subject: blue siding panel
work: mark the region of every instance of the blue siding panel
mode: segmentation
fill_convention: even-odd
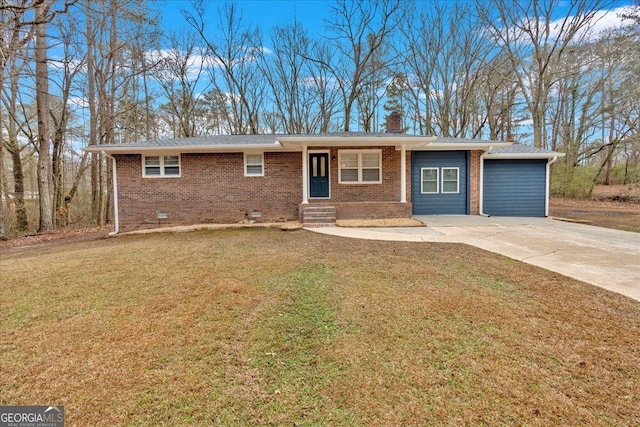
[[[483,182],[484,186],[483,195],[484,200],[483,210],[485,214],[496,216],[520,216],[545,217],[546,185],[546,160],[506,160],[486,159],[484,165],[484,173]]]
[[[412,151],[412,171],[411,175],[412,183],[412,195],[413,213],[417,215],[467,214],[469,213],[468,180],[468,151]],[[421,169],[426,167],[438,168],[441,173],[441,168],[454,167],[459,168],[459,193],[453,194],[421,194]]]

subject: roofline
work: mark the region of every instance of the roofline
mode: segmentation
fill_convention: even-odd
[[[414,151],[429,151],[450,150],[454,151],[487,150],[511,146],[512,142],[483,141],[473,142],[436,142],[437,137],[427,136],[415,136],[396,135],[387,137],[373,137],[361,136],[353,137],[317,136],[292,137],[286,136],[280,137],[270,144],[226,144],[204,145],[129,146],[118,144],[93,145],[83,148],[83,151],[91,153],[128,154],[161,153],[200,153],[261,151],[262,152],[296,152],[301,151],[303,146],[310,147],[354,147],[393,146],[397,149],[404,145],[407,150]],[[545,153],[486,153],[484,159],[550,159],[556,157],[564,157],[566,153],[549,152]]]
[[[311,147],[335,147],[352,146],[357,147],[380,146],[399,146],[404,145],[408,147],[419,146],[423,146],[430,143],[436,139],[436,137],[428,136],[408,136],[404,134],[389,136],[315,136],[311,135],[307,136],[281,136],[276,140],[284,147],[300,147],[304,146]]]
[[[440,150],[455,150],[466,151],[476,149],[480,149],[485,150],[493,148],[498,148],[510,146],[514,143],[508,142],[445,142],[443,143],[433,142],[429,144],[416,150],[417,151]]]
[[[128,154],[150,153],[154,152],[171,153],[202,153],[225,152],[260,151],[300,151],[298,150],[288,150],[276,141],[274,144],[241,144],[231,145],[227,144],[209,145],[178,145],[156,146],[132,146],[124,147],[118,144],[108,145],[95,145],[86,147],[81,150],[91,153]]]
[[[493,154],[489,153],[484,156],[485,159],[548,159],[564,157],[567,153],[552,152],[547,153],[495,153]]]

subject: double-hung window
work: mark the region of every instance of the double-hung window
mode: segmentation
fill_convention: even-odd
[[[382,157],[381,150],[339,150],[339,182],[343,184],[382,183]]]
[[[255,154],[251,154],[245,153],[244,158],[244,176],[264,176],[264,153]]]
[[[442,168],[442,193],[459,193],[459,168],[455,167],[450,168]]]
[[[421,168],[421,194],[437,194],[439,191],[439,168]]]
[[[180,155],[160,155],[158,156],[143,156],[143,177],[181,177],[181,172]]]

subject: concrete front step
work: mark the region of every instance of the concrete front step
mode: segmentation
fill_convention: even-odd
[[[303,227],[319,227],[334,226],[336,221],[336,208],[329,206],[308,206],[303,209]]]
[[[303,217],[307,218],[320,217],[333,217],[337,216],[335,210],[331,212],[327,211],[327,212],[314,211],[310,211],[310,212],[305,210],[303,213]]]
[[[331,217],[328,216],[324,217],[305,217],[307,216],[303,217],[303,223],[334,223],[336,222],[336,218],[335,216]]]
[[[303,227],[306,228],[311,228],[330,227],[334,227],[336,226],[335,222],[333,223],[303,223]]]

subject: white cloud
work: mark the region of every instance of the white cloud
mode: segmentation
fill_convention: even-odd
[[[75,96],[73,96],[69,98],[68,102],[72,105],[81,108],[88,108],[89,106],[88,100],[84,98]]]
[[[620,17],[620,15],[626,7],[624,6],[609,10],[601,10],[596,12],[593,19],[594,25],[589,29],[587,33],[583,33],[582,36],[585,36],[588,40],[593,40],[599,37],[604,32],[611,29],[619,28],[629,22]],[[556,29],[560,28],[561,21],[560,20],[552,22],[552,28]]]
[[[599,10],[595,12],[592,21],[592,25],[578,33],[573,39],[576,41],[584,39],[592,41],[598,38],[605,31],[618,28],[630,22],[618,16],[629,6],[622,6],[609,10]],[[531,17],[522,17],[518,25],[502,31],[509,31],[511,39],[520,39],[524,34],[523,30],[517,27],[528,28],[534,28],[537,27],[543,30],[545,26],[545,20],[540,20],[536,26],[536,21]],[[549,26],[549,35],[551,40],[557,37],[562,27],[563,22],[570,23],[575,15],[571,15],[557,19],[551,22]]]

